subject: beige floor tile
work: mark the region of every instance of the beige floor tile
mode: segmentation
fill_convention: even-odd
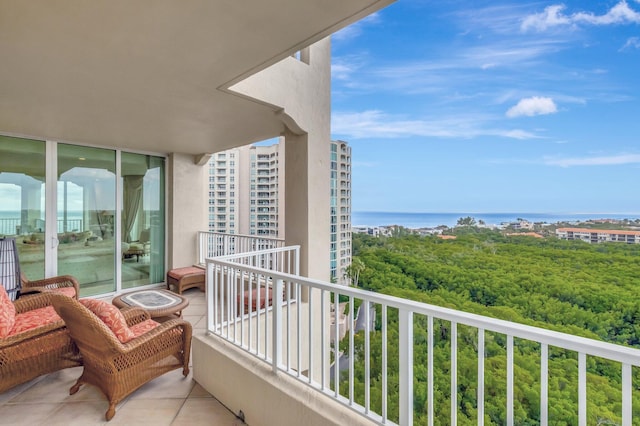
[[[37,402],[39,403],[23,404],[6,404],[0,407],[0,425],[32,425],[47,424],[47,420],[60,408],[60,404],[54,403],[47,403]]]
[[[18,395],[25,391],[32,386],[33,386],[41,380],[47,376],[41,376],[30,381],[16,386],[0,394],[0,405],[9,402]]]
[[[184,399],[174,399],[167,398],[158,400],[139,400],[131,399],[121,408],[117,410],[115,415],[108,425],[124,425],[128,426],[133,425],[140,425],[167,426],[171,425],[184,403]]]
[[[47,419],[47,425],[74,426],[83,426],[107,424],[104,416],[108,408],[108,403],[105,397],[101,400],[97,401],[88,401],[68,402],[60,405],[60,408]],[[115,408],[117,410],[125,404],[120,404]]]
[[[200,385],[196,382],[194,387],[189,395],[189,398],[212,398],[213,396],[208,392]]]
[[[14,397],[10,402],[30,402],[34,401],[45,402],[63,402],[70,398],[69,391],[70,387],[75,383],[82,372],[82,367],[76,367],[57,371],[46,376],[35,385],[28,388],[24,391]]]
[[[192,372],[186,378],[182,376],[182,369],[177,369],[163,375],[145,384],[130,396],[131,400],[148,399],[177,398],[186,398],[191,392],[196,382],[192,378]]]
[[[201,316],[206,314],[206,304],[189,304],[189,306],[182,311],[183,316]]]
[[[194,326],[199,322],[202,317],[202,316],[197,315],[191,316],[183,315],[182,319],[189,322]]]
[[[197,323],[193,324],[192,325],[193,329],[201,330],[205,330],[206,328],[206,320],[207,322],[206,316],[204,316],[200,318],[200,319]]]
[[[188,399],[183,406],[171,426],[213,425],[220,426],[234,426],[245,425],[242,421],[236,418],[234,414],[232,413],[218,401],[214,398],[196,398],[192,399]]]
[[[201,291],[202,290],[196,288],[192,288],[185,291],[184,291],[182,295],[188,299],[189,299],[191,305],[192,304],[206,304],[206,300],[204,296],[205,293]]]

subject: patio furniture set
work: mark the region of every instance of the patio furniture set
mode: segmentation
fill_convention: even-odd
[[[115,414],[115,407],[120,401],[147,382],[169,371],[180,368],[185,378],[189,373],[189,363],[192,332],[192,324],[180,318],[181,312],[189,303],[182,295],[163,289],[140,290],[118,296],[110,303],[103,300],[86,298],[80,299],[78,281],[72,276],[63,276],[36,281],[28,281],[23,276],[17,297],[9,296],[16,288],[7,289],[0,284],[0,393],[42,375],[66,368],[83,366],[83,373],[70,390],[70,394],[76,393],[83,384],[91,384],[100,389],[110,403],[104,417],[109,421]]]

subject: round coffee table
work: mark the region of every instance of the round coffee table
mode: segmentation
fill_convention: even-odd
[[[165,318],[180,318],[183,309],[187,307],[189,303],[188,299],[182,296],[163,289],[150,289],[148,290],[138,290],[122,294],[113,298],[112,303],[116,307],[121,308],[131,306],[140,307],[148,311],[152,319]]]

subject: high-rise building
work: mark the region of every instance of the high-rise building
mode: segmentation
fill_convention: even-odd
[[[331,226],[330,245],[330,268],[332,281],[339,283],[345,283],[346,268],[351,264],[352,249],[351,218],[351,149],[345,141],[331,141],[331,195],[330,202],[331,214],[330,218]]]
[[[284,222],[281,218],[284,197],[279,195],[279,188],[283,187],[284,167],[278,167],[279,158],[284,157],[284,144],[277,143],[269,146],[249,145],[213,154],[209,162],[209,230],[218,232],[234,234],[257,235],[273,238],[283,238]]]
[[[279,142],[268,146],[256,145],[249,145],[213,154],[209,162],[209,203],[208,222],[210,231],[234,234],[253,235],[275,238],[284,238],[284,143],[281,137]],[[346,268],[351,262],[351,149],[345,141],[331,141],[331,198],[330,261],[331,281],[344,284]]]

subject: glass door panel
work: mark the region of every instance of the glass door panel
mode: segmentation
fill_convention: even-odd
[[[115,268],[115,254],[116,246],[114,237],[115,225],[116,187],[116,158],[115,151],[74,145],[58,144],[57,218],[58,264],[58,275],[69,274],[75,276],[80,283],[80,296],[87,296],[116,291]]]
[[[140,154],[122,153],[121,158],[121,168],[123,195],[121,218],[121,244],[122,256],[121,260],[122,288],[127,289],[145,285],[163,282],[165,272],[164,265],[165,229],[164,206],[164,158]]]
[[[45,251],[44,237],[45,227],[45,142],[41,141],[10,137],[0,136],[0,238],[7,237],[16,239],[21,270],[31,280],[44,278],[44,267]]]

